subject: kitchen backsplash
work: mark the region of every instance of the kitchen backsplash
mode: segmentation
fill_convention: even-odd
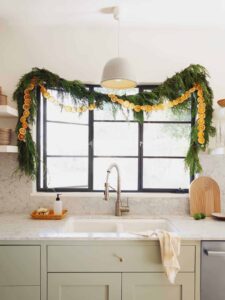
[[[52,207],[55,195],[45,194],[47,195],[32,195],[32,182],[23,177],[20,178],[15,172],[17,165],[17,158],[15,154],[0,154],[0,213],[28,213],[40,206]],[[130,210],[131,208],[130,214],[139,215],[184,215],[189,213],[188,195],[165,195],[161,194],[156,196],[153,194],[149,196],[149,194],[140,197],[132,195],[129,199]],[[70,212],[81,215],[84,214],[114,214],[114,200],[112,199],[107,202],[103,200],[103,195],[92,196],[82,197],[75,196],[63,197],[64,205]],[[203,175],[210,176],[216,180],[220,186],[221,192],[222,209],[225,209],[225,157],[223,156],[202,155],[201,160],[204,170]]]

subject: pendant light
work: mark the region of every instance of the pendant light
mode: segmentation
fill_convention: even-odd
[[[101,83],[101,86],[105,88],[114,89],[128,89],[136,87],[137,83],[136,82],[134,74],[130,65],[127,59],[119,56],[120,55],[119,51],[120,33],[119,7],[115,7],[113,11],[113,15],[115,20],[117,20],[118,24],[118,33],[117,37],[118,49],[118,56],[109,60],[105,65],[103,71]]]

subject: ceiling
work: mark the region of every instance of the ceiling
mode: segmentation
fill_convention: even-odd
[[[121,57],[125,56],[135,67],[135,73],[138,82],[162,82],[165,78],[193,63],[203,64],[208,70],[211,76],[210,81],[215,92],[218,97],[224,97],[225,57],[225,0],[107,0],[0,0],[0,84],[8,94],[12,93],[21,75],[29,71],[35,66],[48,69],[68,79],[78,79],[87,83],[99,83],[104,65],[109,59],[117,55],[119,43]],[[117,24],[112,15],[112,9],[115,5],[120,7],[120,15],[121,27],[118,44]]]
[[[225,28],[225,20],[224,16],[225,10],[225,0],[187,0],[189,1],[176,0],[87,0],[0,0],[0,25],[6,23],[11,25],[24,26],[46,26],[71,25],[71,26],[83,24],[94,26],[99,26],[99,24],[105,24],[105,26],[110,26],[114,20],[110,14],[112,7],[119,5],[121,13],[121,21],[131,26],[152,27],[166,27],[170,26],[175,27],[185,27],[210,28],[214,27]]]

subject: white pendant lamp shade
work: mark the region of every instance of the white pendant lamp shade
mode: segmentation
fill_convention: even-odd
[[[113,89],[128,89],[136,87],[137,84],[133,74],[132,69],[129,63],[125,58],[117,57],[108,61],[105,66],[103,70],[103,73],[101,82],[101,86],[106,88]]]

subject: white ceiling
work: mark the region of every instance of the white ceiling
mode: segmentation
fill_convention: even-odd
[[[117,23],[113,18],[111,8],[119,5],[121,13],[120,48],[120,55],[127,57],[134,66],[137,82],[161,82],[169,76],[193,63],[203,64],[208,70],[211,76],[210,82],[217,97],[224,97],[225,91],[224,83],[225,73],[225,0],[71,0],[0,0],[0,85],[4,87],[4,93],[11,95],[21,75],[31,70],[34,66],[46,68],[68,79],[78,79],[84,82],[100,83],[103,66],[109,59],[117,55],[118,42],[117,37]]]
[[[35,25],[47,25],[51,26],[58,25],[69,25],[90,24],[93,26],[101,24],[110,25],[114,19],[109,13],[111,7],[119,5],[121,9],[121,22],[127,23],[131,26],[153,27],[158,26],[162,27],[167,26],[178,27],[178,26],[204,28],[220,27],[225,28],[225,20],[224,16],[225,10],[225,0],[162,0],[0,0],[0,26],[4,23],[30,26]]]

